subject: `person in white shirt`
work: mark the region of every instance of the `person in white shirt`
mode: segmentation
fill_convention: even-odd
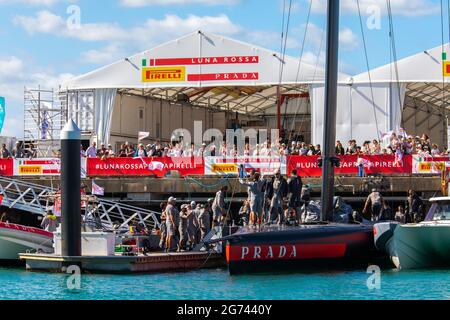
[[[115,153],[113,149],[111,144],[108,144],[108,147],[106,151],[106,156],[110,158],[111,158],[115,157]]]
[[[207,147],[206,143],[203,143],[201,148],[198,150],[197,151],[195,154],[195,156],[199,157],[203,157],[204,155],[205,149],[206,151],[206,145]]]
[[[269,152],[269,151],[267,147],[267,142],[264,142],[263,146],[260,151],[260,156],[268,156]]]
[[[255,150],[253,152],[253,156],[260,156],[260,148],[258,144],[257,143]]]
[[[437,144],[434,144],[432,145],[431,156],[435,157],[440,155],[440,151]]]

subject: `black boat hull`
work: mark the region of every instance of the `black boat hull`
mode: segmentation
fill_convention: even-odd
[[[226,249],[226,257],[230,274],[241,274],[267,272],[276,273],[313,269],[311,270],[342,268],[350,268],[366,266],[377,253],[374,245],[373,226],[369,225],[320,224],[318,225],[305,225],[297,227],[264,227],[260,230],[254,230],[250,228],[244,228],[228,238]]]

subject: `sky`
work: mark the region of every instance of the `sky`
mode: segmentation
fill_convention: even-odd
[[[303,47],[303,61],[323,65],[325,60],[324,30],[326,15],[326,0],[280,0],[31,0],[0,0],[0,96],[6,97],[6,114],[5,125],[0,135],[23,137],[23,103],[24,87],[56,89],[61,82],[74,76],[85,73],[115,61],[198,30],[219,34],[278,51],[280,50],[283,18],[286,25],[290,7],[289,26],[287,30],[286,53],[299,59]],[[356,0],[341,0],[340,33],[340,71],[352,75],[367,71],[364,46],[365,39],[370,69],[390,62],[389,29],[386,0],[359,0],[365,37],[363,38]],[[399,59],[441,45],[441,0],[391,0],[397,55]],[[444,11],[444,41],[449,43],[448,0],[442,0]],[[310,20],[307,24],[308,11],[311,6]],[[308,32],[304,42],[305,28]]]

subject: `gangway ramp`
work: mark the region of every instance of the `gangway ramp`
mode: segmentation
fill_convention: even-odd
[[[127,228],[133,224],[144,224],[149,230],[160,229],[160,223],[158,217],[160,213],[150,210],[121,203],[107,200],[92,196],[83,196],[82,199],[85,204],[82,209],[85,219],[100,221],[103,229],[110,230],[115,226],[116,230]],[[50,202],[53,203],[58,194],[56,189],[17,179],[11,179],[6,177],[0,176],[0,196],[2,197],[1,206],[24,211],[36,214],[45,215]]]

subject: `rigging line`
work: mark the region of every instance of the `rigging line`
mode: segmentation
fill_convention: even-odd
[[[284,2],[283,22],[282,31],[281,47],[280,52],[281,57],[280,58],[280,67],[279,80],[279,84],[277,87],[277,104],[281,103],[280,102],[281,96],[281,88],[282,80],[284,69],[287,42],[289,31],[290,20],[292,5],[292,0],[289,1],[289,5],[288,10],[286,26],[286,32],[284,32],[285,13],[286,7],[286,0]],[[281,107],[280,105],[280,109],[281,111]]]
[[[320,60],[320,55],[322,51],[324,42],[325,40],[325,33],[326,35],[325,29],[325,25],[322,31],[320,46],[319,47],[314,71],[313,80],[314,81],[316,80],[317,72]],[[306,118],[306,114],[303,114],[301,120],[302,120],[301,123],[300,127],[297,131],[297,134],[298,136],[303,128],[304,122],[303,120]],[[300,111],[299,108],[298,111]]]
[[[282,55],[282,61],[283,61],[281,70],[280,81],[280,86],[282,82],[282,77],[284,70],[285,59],[286,53],[288,36],[289,32],[290,21],[292,5],[292,0],[290,0],[289,4],[288,15],[286,26],[286,30],[284,42],[284,47]],[[284,128],[285,121],[285,117],[283,117],[283,123],[282,128]],[[287,100],[286,103],[285,114],[287,111]],[[280,91],[280,96],[281,94],[281,89]]]
[[[368,56],[367,47],[364,29],[359,0],[356,0],[357,4],[359,17],[361,31],[364,49],[366,65],[369,79],[370,90],[371,92],[372,103],[377,134],[378,140],[380,140],[380,135],[377,116],[376,111],[376,106],[374,97],[374,93],[372,79],[370,69],[369,59]]]
[[[387,5],[389,20],[390,35],[392,50],[392,54],[394,61],[393,63],[395,72],[397,91],[399,102],[400,107],[402,108],[401,89],[399,79],[397,56],[395,37],[393,21],[393,17],[392,13],[391,2],[390,0],[387,0]]]
[[[297,70],[295,84],[298,84],[298,80],[300,73],[301,65],[303,57],[306,40],[307,33],[309,28],[312,5],[312,1],[314,0],[310,0],[310,3],[307,15],[305,30],[303,37],[301,49],[299,58],[299,62]],[[292,136],[292,131],[295,124],[295,121],[298,113],[300,109],[300,99],[297,99],[296,108],[296,112],[294,116],[294,119],[291,125],[290,135],[288,140],[290,140]],[[287,111],[287,107],[286,105],[286,109]]]
[[[284,0],[283,8],[282,23],[281,29],[280,50],[280,63],[279,82],[281,83],[282,70],[283,62],[282,55],[283,57],[283,47],[285,35],[285,29],[286,11],[286,0]]]
[[[303,39],[299,58],[299,62],[297,70],[295,84],[298,84],[298,80],[300,73],[301,65],[303,57],[306,40],[307,33],[309,28],[312,5],[312,1],[314,0],[310,0],[310,3],[307,15],[305,30],[303,37]],[[300,109],[300,99],[297,99],[296,110]],[[291,128],[291,132],[298,112],[296,111],[296,113],[294,117],[294,122],[292,123]],[[287,112],[287,104],[286,106],[286,114]],[[291,134],[290,134],[289,139],[290,141],[291,135]]]

